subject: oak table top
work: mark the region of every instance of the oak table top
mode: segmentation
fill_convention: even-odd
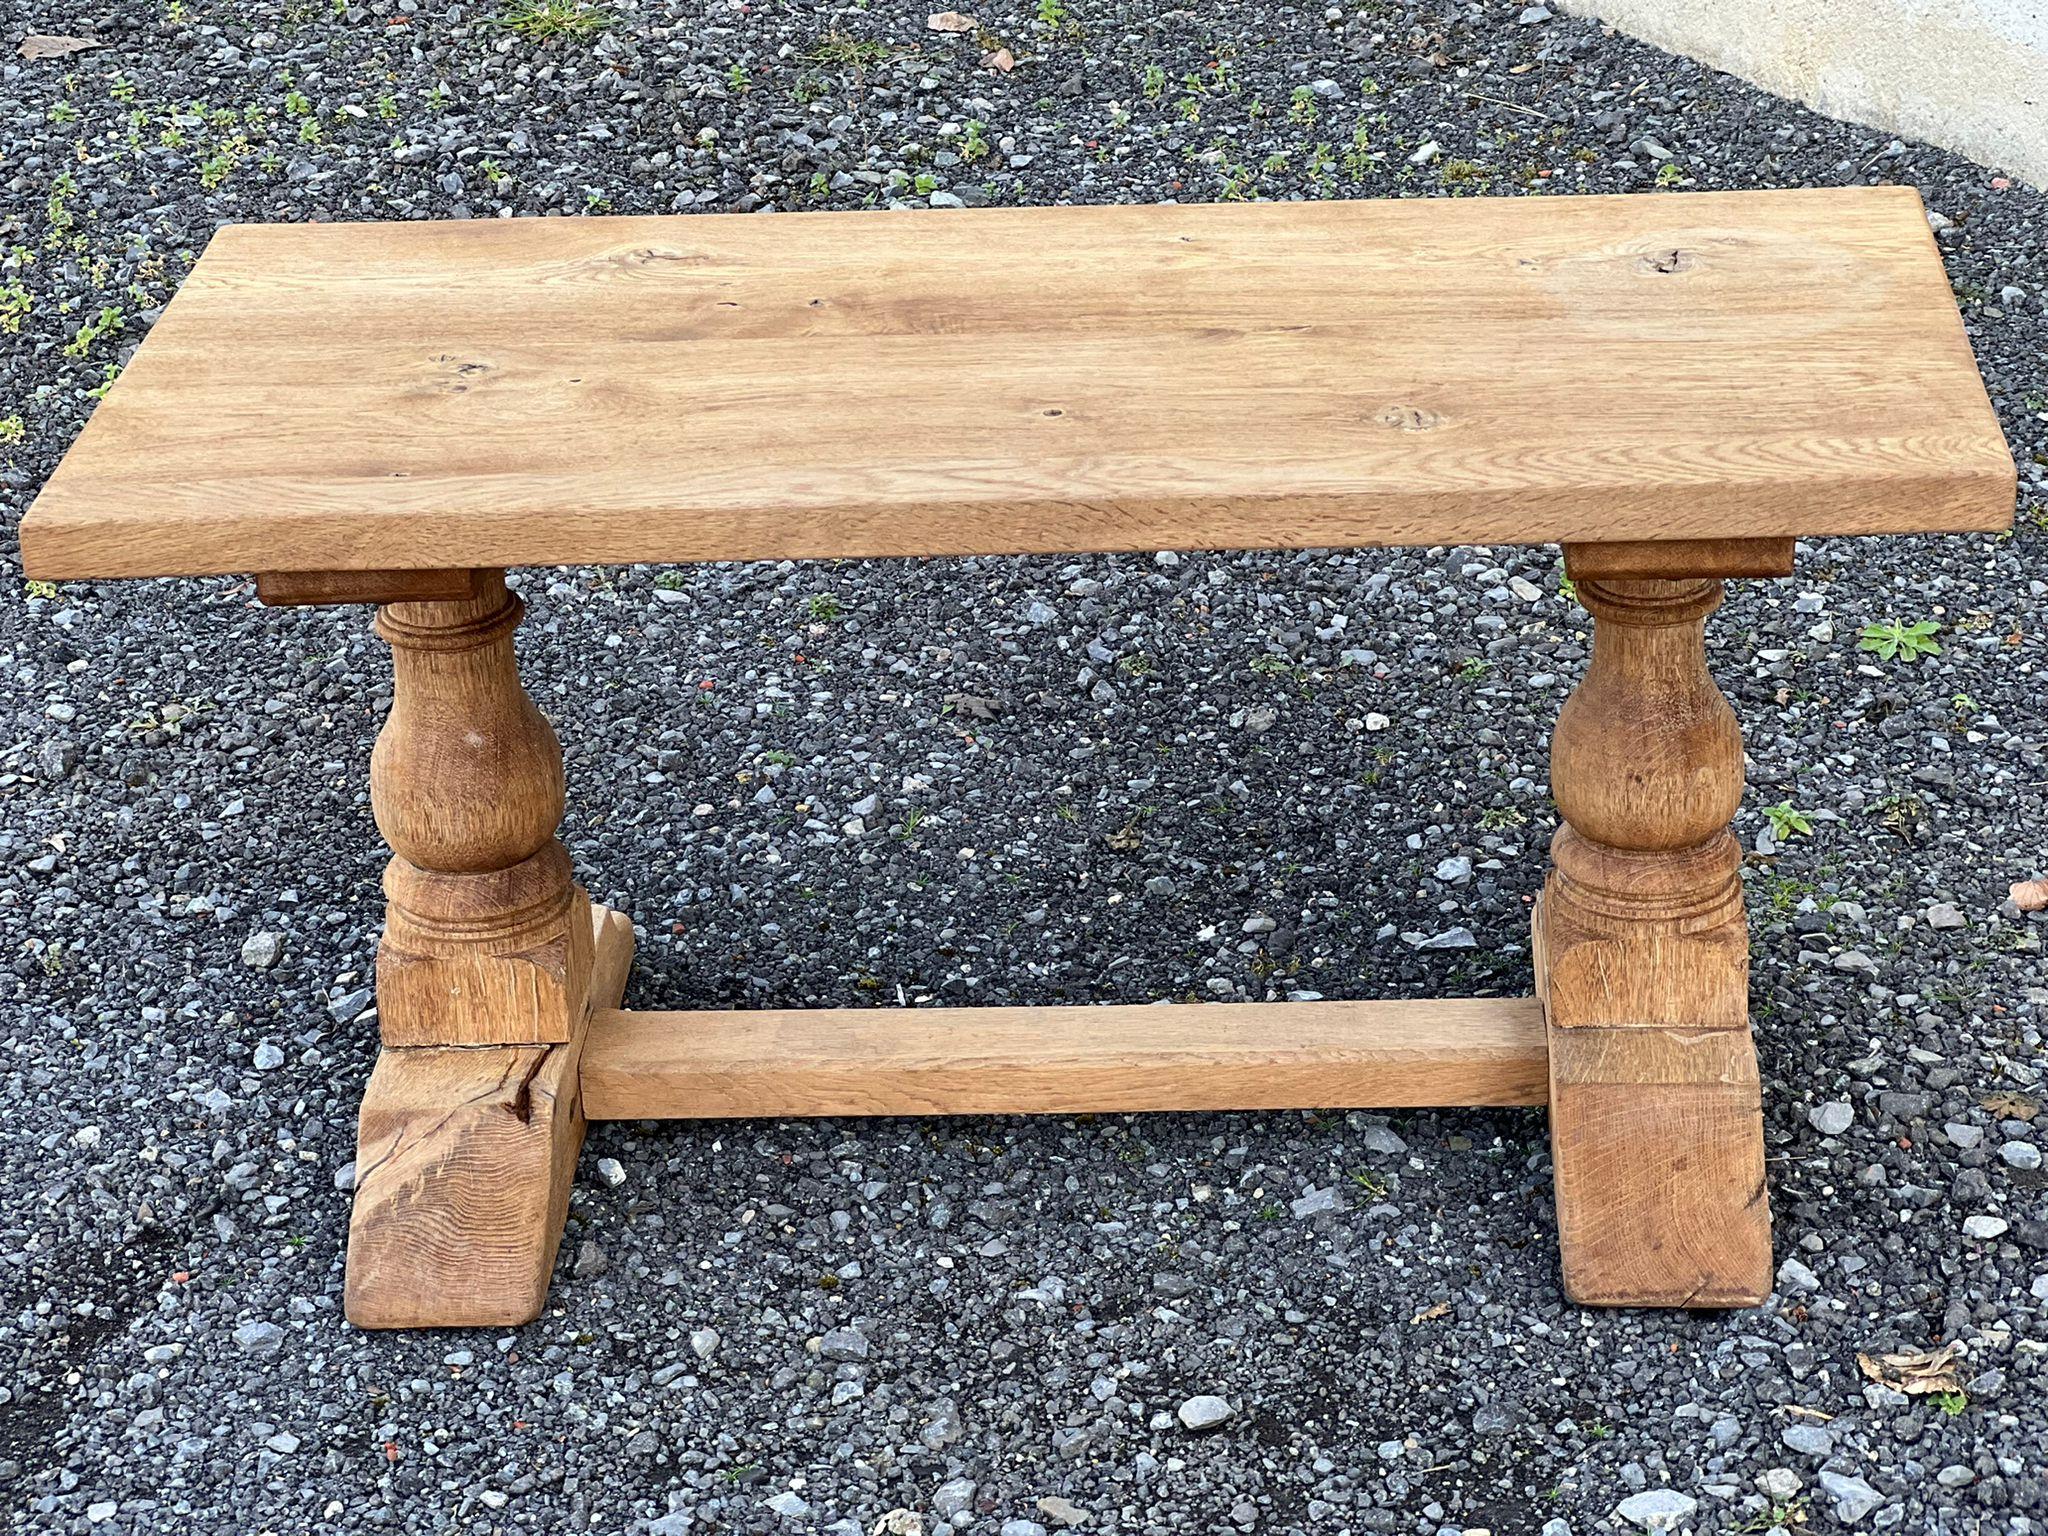
[[[1816,536],[1998,529],[2012,518],[2014,466],[1984,391],[1917,193],[1892,187],[1748,193],[260,226],[221,229],[35,503],[21,531],[28,574],[48,578],[900,555]]]

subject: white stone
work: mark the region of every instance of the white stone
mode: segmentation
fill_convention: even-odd
[[[1659,1532],[1674,1530],[1680,1523],[1690,1518],[1697,1507],[1697,1500],[1674,1489],[1658,1488],[1631,1495],[1617,1506],[1614,1514],[1646,1531]]]
[[[1215,1395],[1199,1395],[1182,1402],[1176,1414],[1183,1427],[1191,1431],[1200,1432],[1218,1428],[1235,1417],[1235,1411],[1227,1401]]]

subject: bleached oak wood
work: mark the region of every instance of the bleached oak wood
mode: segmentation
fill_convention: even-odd
[[[263,572],[256,575],[259,600],[267,606],[291,606],[460,600],[476,596],[479,572],[467,570],[386,570]]]
[[[590,960],[588,898],[574,880],[569,857],[555,835],[566,802],[562,755],[555,733],[519,683],[512,640],[524,610],[497,570],[475,572],[475,597],[452,601],[394,603],[379,610],[376,632],[393,646],[393,706],[371,757],[371,797],[376,823],[395,853],[386,870],[387,921],[377,960],[379,1018],[387,1046],[565,1041],[583,1006]]]
[[[1552,843],[1553,865],[1534,924],[1534,954],[1547,1027],[1555,1188],[1566,1290],[1577,1302],[1606,1305],[1735,1306],[1759,1303],[1771,1290],[1771,1248],[1764,1185],[1760,1087],[1747,1015],[1747,941],[1738,844],[1727,827],[1742,798],[1743,764],[1739,725],[1704,665],[1704,621],[1722,599],[1719,580],[1583,580],[1576,590],[1595,618],[1594,657],[1552,735],[1552,788],[1563,822]]]
[[[353,1325],[364,1328],[515,1326],[533,1320],[545,1303],[586,1123],[579,1096],[579,1066],[590,1009],[615,1007],[622,996],[634,945],[631,924],[623,915],[598,906],[591,909],[593,962],[575,1028],[564,1042],[533,1046],[387,1047],[381,1051],[362,1103],[345,1281],[345,1311]]]
[[[596,1015],[582,1061],[585,1111],[594,1119],[1041,1113],[1442,1105],[1537,1105],[1547,1099],[1544,1023],[1534,998],[1407,1001],[904,1009],[753,1010],[736,1012],[604,1012]]]
[[[225,227],[221,230],[29,512],[21,534],[27,574],[48,578],[250,571],[1052,551],[1765,538],[2008,527],[2016,478],[1914,190],[1862,187],[1754,193]]]

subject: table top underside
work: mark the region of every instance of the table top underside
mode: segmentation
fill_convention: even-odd
[[[1739,538],[1989,530],[2010,524],[2015,477],[1916,193],[1899,187],[1757,193],[228,227],[219,233],[31,509],[21,534],[28,574],[48,578],[857,556]]]

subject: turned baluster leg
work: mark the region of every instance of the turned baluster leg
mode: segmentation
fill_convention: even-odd
[[[1738,844],[1728,826],[1741,801],[1743,764],[1739,725],[1704,665],[1704,621],[1722,600],[1719,580],[1588,580],[1578,582],[1579,597],[1595,618],[1595,646],[1587,674],[1561,713],[1552,744],[1552,788],[1562,819],[1535,925],[1536,964],[1548,1022],[1556,1193],[1566,1290],[1579,1303],[1727,1307],[1757,1303],[1771,1290],[1771,1254],[1764,1182],[1759,1080],[1747,1015],[1747,948]]]
[[[386,873],[387,925],[376,966],[383,1048],[362,1105],[346,1285],[347,1314],[359,1327],[513,1325],[536,1317],[545,1300],[584,1127],[577,1084],[583,1025],[591,1006],[616,1006],[630,958],[631,928],[620,915],[593,910],[555,833],[564,808],[563,760],[555,735],[518,680],[511,639],[523,612],[498,571],[484,571],[467,599],[395,602],[380,609],[376,629],[394,648],[393,709],[372,755],[372,810],[394,854]]]

